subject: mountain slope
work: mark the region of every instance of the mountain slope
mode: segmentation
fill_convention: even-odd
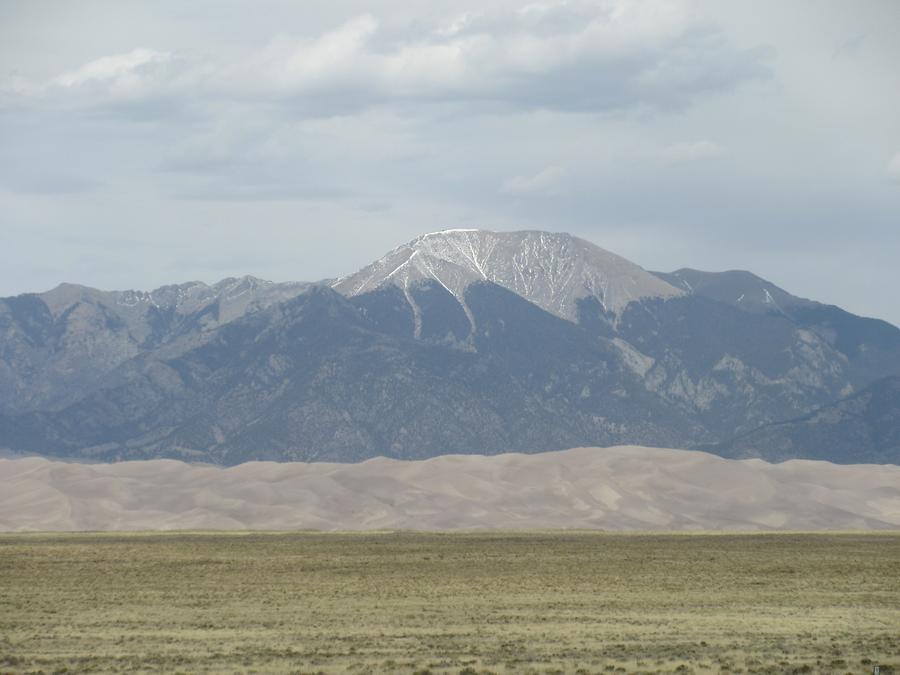
[[[767,425],[737,438],[716,448],[720,453],[738,457],[758,457],[771,461],[782,461],[799,456],[837,462],[896,462],[900,454],[900,377],[889,377],[878,381],[854,395],[823,407],[807,415],[793,420]]]
[[[762,420],[773,421],[800,414],[836,398],[849,386],[845,360],[824,339],[797,326],[790,320],[778,314],[763,315],[749,312],[701,297],[690,296],[665,302],[652,301],[629,307],[618,322],[615,334],[646,358],[645,386],[670,401],[686,407],[708,428],[722,438],[760,426]]]
[[[434,530],[497,528],[503,529],[730,530],[896,529],[900,524],[900,466],[839,466],[823,462],[797,461],[774,465],[756,460],[725,460],[706,453],[636,447],[578,449],[530,455],[446,456],[425,461],[405,462],[381,458],[357,464],[249,463],[227,469],[165,460],[93,465],[61,463],[38,458],[0,460],[5,497],[0,503],[0,531],[47,530],[263,529],[268,530],[318,529],[361,530],[396,528]]]

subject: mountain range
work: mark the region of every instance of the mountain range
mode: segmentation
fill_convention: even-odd
[[[791,294],[746,271],[711,273],[688,269],[656,274],[586,241],[563,233],[450,230],[421,236],[351,275],[313,283],[270,283],[251,277],[227,279],[212,286],[196,282],[144,292],[106,292],[66,283],[49,292],[0,299],[0,446],[16,452],[107,461],[164,457],[229,465],[255,459],[356,461],[378,456],[415,460],[448,453],[489,454],[628,444],[705,449],[730,457],[823,458],[842,463],[899,462],[896,376],[900,376],[900,328]]]

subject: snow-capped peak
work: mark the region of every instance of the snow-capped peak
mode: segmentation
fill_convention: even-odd
[[[518,294],[553,314],[572,321],[577,321],[577,300],[593,296],[609,311],[618,313],[631,302],[643,298],[680,296],[683,292],[634,264],[589,242],[568,234],[537,231],[500,232],[455,229],[426,234],[392,251],[366,268],[332,283],[335,289],[348,296],[358,295],[392,284],[404,290],[412,303],[408,290],[414,284],[429,281],[438,282],[465,306],[465,290],[470,284],[481,281],[492,282]]]

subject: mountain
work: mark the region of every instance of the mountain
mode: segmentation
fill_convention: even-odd
[[[496,233],[476,230],[452,230],[425,235],[391,252],[359,272],[336,281],[332,286],[350,297],[372,298],[371,317],[378,319],[385,330],[398,329],[417,338],[449,340],[461,345],[477,328],[465,298],[468,289],[479,283],[496,283],[552,313],[584,327],[598,338],[610,340],[619,348],[622,357],[651,390],[702,422],[713,435],[727,436],[788,415],[801,414],[871,381],[871,363],[900,372],[900,339],[888,339],[889,348],[872,359],[848,359],[827,330],[807,330],[817,317],[802,322],[781,311],[758,311],[768,298],[792,308],[819,306],[800,299],[749,273],[712,274],[682,270],[671,275],[655,275],[594,245],[567,234],[535,232]],[[422,288],[441,287],[450,296],[440,310],[422,306],[418,299]],[[388,288],[401,289],[404,299],[395,304],[392,311],[374,300]],[[759,302],[738,303],[741,292],[728,301],[728,293],[743,286],[745,298],[760,298]],[[854,316],[853,331],[865,320]],[[687,277],[703,292],[696,292]]]
[[[446,456],[423,461],[400,461],[382,458],[354,464],[252,462],[228,469],[163,460],[102,464],[65,463],[41,458],[0,459],[5,494],[0,503],[0,531],[59,531],[260,529],[264,530],[497,529],[716,530],[896,529],[900,524],[900,466],[839,466],[824,462],[793,461],[780,464],[722,459],[706,453],[637,447],[579,449],[530,455]]]
[[[272,284],[246,277],[213,285],[168,287],[149,294],[101,292],[68,285],[47,293],[0,300],[0,448],[106,460],[166,457],[231,465],[254,459],[356,461],[380,455],[409,460],[448,453],[538,452],[582,446],[640,444],[667,447],[713,447],[774,422],[795,418],[856,392],[885,375],[900,375],[900,331],[892,325],[799,299],[752,275],[692,273],[669,275],[672,283],[592,244],[564,233],[447,231],[420,236],[358,272],[325,284]],[[834,461],[854,463],[858,454],[851,448]],[[763,293],[749,297],[744,286],[756,283]],[[771,312],[764,308],[767,290],[777,305]],[[739,302],[738,289],[746,296],[762,302]]]
[[[737,307],[746,311],[766,313],[781,312],[799,307],[808,307],[816,304],[811,301],[794,296],[772,283],[748,271],[736,270],[721,272],[705,272],[688,268],[683,268],[671,273],[653,272],[656,276],[686,293],[704,297]]]
[[[645,298],[667,298],[680,296],[682,292],[634,264],[587,241],[565,234],[536,231],[502,232],[457,229],[427,234],[392,251],[377,261],[356,273],[333,282],[333,288],[348,296],[359,296],[391,284],[403,290],[415,313],[419,309],[407,291],[416,284],[426,281],[439,283],[467,310],[465,291],[473,283],[490,282],[513,292],[556,316],[573,321],[578,319],[578,302],[586,298],[594,299],[609,312],[619,313],[631,302]]]
[[[716,450],[723,454],[738,457],[758,457],[771,461],[781,461],[799,456],[832,461],[842,461],[852,455],[857,461],[871,463],[897,462],[900,455],[900,377],[893,376],[881,379],[856,394],[820,408],[807,415],[792,420],[766,425],[719,446]]]
[[[900,352],[900,328],[881,320],[856,316],[838,307],[794,296],[770,282],[746,271],[732,271],[713,273],[689,269],[682,269],[669,274],[653,273],[692,296],[707,298],[748,312],[782,316],[798,327],[813,334],[826,343],[846,362],[845,372],[851,388],[858,389],[887,374],[900,374],[898,359]]]
[[[174,358],[141,357],[123,365],[99,388],[62,410],[0,417],[0,437],[9,448],[47,454],[117,460],[162,456],[234,464],[253,459],[356,461],[379,455],[417,459],[449,452],[494,454],[513,448],[528,451],[577,446],[586,437],[610,446],[629,436],[655,442],[674,437],[681,445],[696,437],[711,439],[688,415],[652,394],[623,360],[619,348],[493,284],[477,284],[465,296],[479,329],[466,348],[384,332],[372,317],[382,307],[406,309],[406,324],[411,332],[412,316],[399,288],[360,298],[357,305],[326,286],[313,286],[291,300],[230,322],[205,343]],[[452,298],[439,286],[417,290],[423,307],[440,307]]]
[[[8,414],[61,407],[76,400],[117,366],[152,350],[166,356],[173,356],[204,342],[219,327],[247,313],[293,297],[307,286],[302,283],[276,284],[247,276],[239,279],[225,279],[212,286],[199,282],[165,286],[149,292],[133,291],[103,291],[73,284],[63,284],[48,292],[0,299],[0,411]]]

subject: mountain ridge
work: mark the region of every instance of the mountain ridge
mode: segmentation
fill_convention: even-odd
[[[738,302],[735,284],[770,284],[750,273],[691,273],[687,288],[678,289],[630,262],[569,235],[534,231],[501,233],[465,230],[429,234],[402,246],[354,274],[324,283],[270,284],[248,276],[197,287],[192,283],[168,286],[149,293],[96,291],[72,285],[57,288],[48,299],[36,294],[0,299],[0,446],[55,455],[78,455],[119,460],[166,456],[231,464],[253,459],[358,461],[378,454],[408,459],[457,452],[494,453],[633,443],[677,447],[710,447],[772,423],[801,416],[860,390],[882,376],[900,373],[900,328],[811,301],[788,302],[780,288],[764,286],[780,306],[771,312],[761,290],[755,303]],[[394,269],[412,269],[428,251],[451,259],[445,269],[458,272],[458,285],[431,264],[398,284]],[[875,444],[862,445],[834,459],[850,463],[885,457]],[[618,313],[609,309],[612,288],[624,288]],[[601,298],[590,290],[597,279],[609,281]],[[574,261],[559,253],[574,250]]]
[[[771,282],[747,270],[729,270],[718,272],[707,272],[690,268],[682,268],[670,273],[652,272],[658,277],[690,294],[699,295],[736,306],[748,311],[766,312],[771,311],[782,312],[786,309],[817,304],[812,301],[794,296]]]
[[[248,275],[240,278],[226,278],[212,285],[196,282],[168,285],[149,291],[106,291],[66,282],[44,293],[27,293],[0,300],[0,412],[19,412],[62,405],[73,400],[102,376],[119,365],[146,352],[160,349],[173,356],[203,342],[219,327],[250,312],[293,297],[310,285],[305,282],[272,283]]]

